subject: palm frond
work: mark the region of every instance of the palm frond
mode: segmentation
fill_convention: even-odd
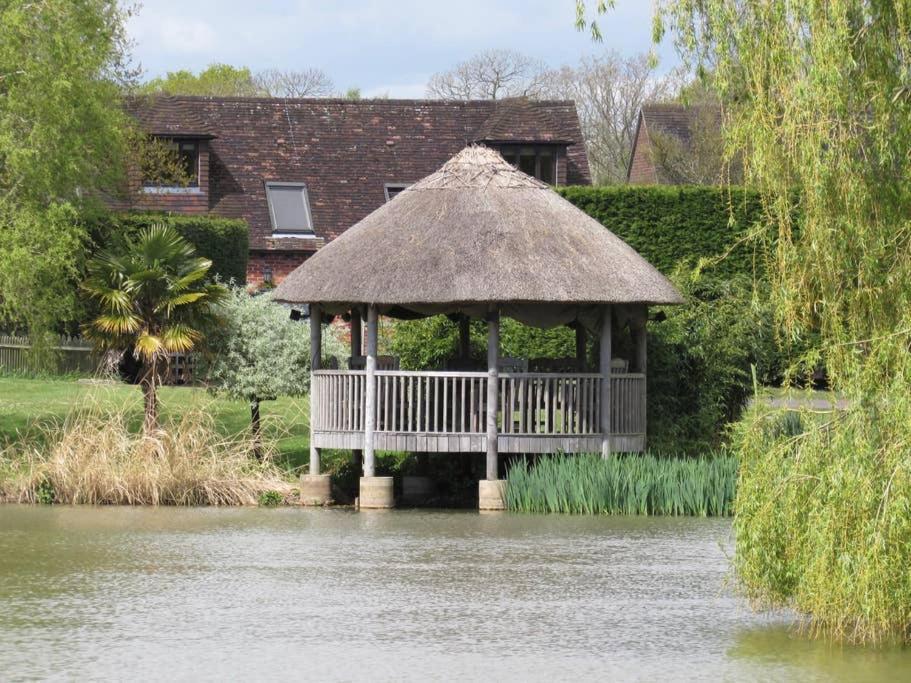
[[[136,338],[134,345],[134,350],[137,356],[147,361],[163,354],[166,350],[165,346],[161,338],[145,331]]]
[[[188,326],[180,324],[176,324],[163,329],[160,336],[164,347],[167,351],[177,353],[184,353],[192,350],[196,343],[200,340],[202,335],[196,330]]]

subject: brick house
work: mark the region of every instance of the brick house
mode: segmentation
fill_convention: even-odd
[[[673,143],[678,154],[693,156],[704,152],[700,147],[707,134],[716,134],[721,124],[721,108],[708,105],[689,106],[680,104],[646,103],[640,109],[627,172],[627,182],[631,184],[680,184],[679,180],[660,164],[661,152],[658,144]]]
[[[147,133],[174,146],[192,180],[190,187],[151,185],[134,176],[127,199],[111,202],[114,209],[155,210],[243,218],[250,227],[249,283],[278,282],[311,254],[413,182],[429,174],[468,144],[477,143],[495,147],[512,163],[550,184],[590,184],[591,180],[576,109],[572,102],[514,100],[454,102],[409,100],[280,99],[165,96],[132,100],[127,106]]]

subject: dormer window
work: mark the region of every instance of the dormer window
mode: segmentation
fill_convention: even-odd
[[[548,184],[556,184],[556,151],[553,145],[501,145],[499,150],[504,159],[521,171]]]
[[[200,144],[198,140],[174,139],[159,137],[152,137],[143,151],[142,162],[143,187],[147,192],[198,191],[200,171]]]
[[[199,143],[196,141],[175,141],[178,159],[183,170],[190,180],[189,186],[198,187],[199,177]]]
[[[384,187],[385,199],[388,202],[409,186],[407,183],[385,183]]]

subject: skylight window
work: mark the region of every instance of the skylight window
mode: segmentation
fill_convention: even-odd
[[[266,182],[266,191],[272,225],[274,234],[303,235],[313,235],[313,228],[308,195],[306,187],[303,183],[275,182]]]

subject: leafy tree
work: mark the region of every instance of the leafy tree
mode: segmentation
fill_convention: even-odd
[[[237,67],[220,63],[214,63],[198,73],[187,70],[170,71],[163,77],[157,77],[143,84],[138,88],[138,92],[144,94],[157,94],[203,96],[262,96],[268,94],[257,82],[249,68],[245,67]]]
[[[741,156],[745,182],[760,189],[765,216],[758,228],[768,250],[773,281],[770,299],[777,323],[790,339],[803,339],[814,329],[820,332],[812,356],[824,358],[834,387],[848,395],[851,404],[840,414],[798,420],[757,407],[735,430],[741,470],[736,510],[737,570],[747,595],[760,604],[788,605],[811,618],[816,629],[845,639],[878,642],[888,638],[911,639],[911,586],[906,569],[911,561],[911,465],[907,456],[911,433],[911,202],[911,3],[907,0],[667,0],[658,5],[656,38],[669,27],[680,52],[697,71],[713,70],[713,85],[725,103],[725,154],[728,160]]]
[[[309,391],[310,346],[309,325],[291,320],[287,309],[275,304],[265,295],[251,296],[242,288],[233,288],[227,298],[219,304],[217,311],[220,323],[209,337],[210,354],[207,360],[206,376],[213,391],[250,403],[253,438],[258,442],[261,430],[260,405],[262,401],[274,400],[282,396],[301,396]]]
[[[145,417],[144,426],[147,432],[158,427],[157,389],[168,369],[169,354],[190,352],[203,340],[204,328],[213,321],[213,306],[223,299],[226,293],[222,285],[205,282],[212,261],[197,257],[193,248],[170,226],[154,226],[141,232],[137,239],[128,241],[123,253],[102,252],[88,263],[88,276],[83,284],[84,291],[100,306],[100,313],[84,327],[84,333],[101,350],[126,351],[142,362],[140,384],[144,398]]]
[[[128,120],[118,103],[118,92],[132,80],[124,24],[128,12],[115,0],[43,0],[39,2],[8,0],[0,3],[0,319],[7,325],[27,328],[40,347],[50,329],[77,317],[76,283],[84,265],[88,233],[78,216],[103,193],[117,191],[123,179]]]
[[[546,69],[543,64],[517,52],[508,50],[489,50],[480,53],[456,66],[451,70],[433,75],[427,87],[427,96],[447,100],[493,99],[521,96],[537,98],[544,90]]]

